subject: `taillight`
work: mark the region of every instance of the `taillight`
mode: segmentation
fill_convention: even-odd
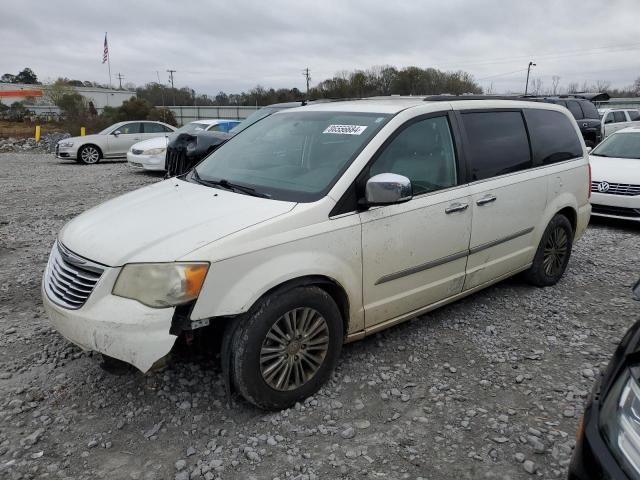
[[[592,183],[592,172],[590,162],[588,164],[588,169],[589,173],[588,180],[589,181],[588,186],[588,199],[592,198],[591,197]]]

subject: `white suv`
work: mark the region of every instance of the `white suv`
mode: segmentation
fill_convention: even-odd
[[[261,120],[223,145],[183,178],[172,178],[116,198],[90,210],[68,223],[60,232],[43,279],[43,302],[56,329],[77,345],[129,363],[144,372],[170,351],[177,337],[209,325],[226,326],[222,347],[223,371],[245,399],[263,408],[284,408],[316,392],[329,377],[345,341],[353,341],[453,301],[522,271],[535,286],[553,285],[561,278],[569,260],[573,242],[582,235],[589,221],[589,168],[585,146],[573,116],[563,107],[543,103],[491,100],[428,101],[412,97],[325,103],[280,112]]]
[[[603,138],[604,138],[619,130],[633,126],[640,126],[640,111],[636,109],[607,109],[602,111],[602,122]]]

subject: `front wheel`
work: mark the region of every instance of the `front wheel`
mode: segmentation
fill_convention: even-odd
[[[561,214],[556,214],[549,223],[542,237],[531,267],[525,274],[526,279],[532,284],[540,287],[553,285],[557,283],[565,272],[571,253],[574,234],[572,226],[567,217]]]
[[[343,341],[343,321],[339,310],[333,299],[321,288],[312,286],[294,288],[285,292],[267,297],[256,306],[236,331],[232,342],[231,367],[234,384],[241,395],[256,406],[266,409],[281,409],[289,407],[315,393],[329,378],[337,362]]]
[[[98,148],[92,145],[85,145],[80,149],[78,153],[78,157],[82,163],[87,164],[93,164],[98,163],[101,157],[101,154]]]

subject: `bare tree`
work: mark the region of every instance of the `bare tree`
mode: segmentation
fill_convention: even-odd
[[[543,86],[544,81],[540,78],[535,78],[532,82],[532,91],[535,95],[539,95],[541,93]]]
[[[553,95],[557,95],[559,93],[558,90],[559,85],[560,81],[560,76],[556,75],[555,75],[553,76],[552,77],[552,93]]]
[[[640,77],[638,77],[635,81],[633,86],[632,89],[635,95],[640,95]]]
[[[579,84],[576,82],[572,82],[567,85],[567,93],[577,93],[579,90]]]
[[[489,87],[486,88],[485,92],[487,95],[491,95],[495,93],[494,87],[494,83],[492,81],[489,86]]]
[[[602,80],[597,80],[595,86],[595,90],[598,92],[604,92],[609,90],[611,85],[612,84],[608,81]]]

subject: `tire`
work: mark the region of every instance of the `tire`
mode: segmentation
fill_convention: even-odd
[[[330,377],[339,357],[343,341],[343,321],[339,310],[333,299],[321,288],[313,286],[302,286],[268,296],[253,308],[237,328],[232,340],[231,357],[231,375],[236,389],[247,401],[263,409],[274,410],[287,408],[315,393]],[[306,339],[311,345],[305,343],[304,331],[308,335]]]
[[[102,156],[101,152],[99,148],[93,145],[85,145],[79,149],[77,156],[78,156],[78,161],[85,164],[94,164],[99,162]]]
[[[529,283],[541,287],[555,285],[563,275],[566,269],[571,253],[574,234],[572,226],[567,217],[561,214],[556,214],[549,223],[542,237],[534,258],[532,266],[525,273],[525,277]]]

